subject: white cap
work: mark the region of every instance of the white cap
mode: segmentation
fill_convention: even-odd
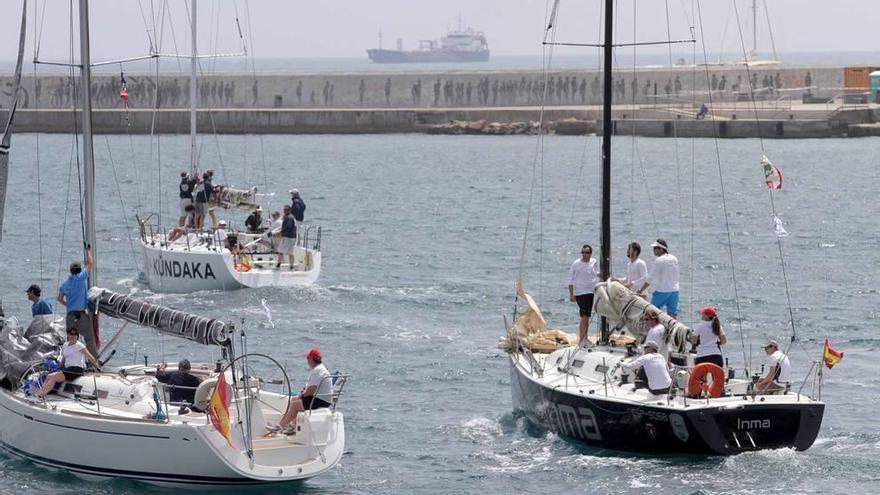
[[[218,223],[218,224],[223,226],[227,225],[227,222],[224,220],[220,220]]]
[[[298,195],[299,193],[300,192],[296,189],[292,189],[288,192],[292,195]]]

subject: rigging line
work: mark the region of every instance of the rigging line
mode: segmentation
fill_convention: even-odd
[[[42,9],[39,15],[40,19],[39,24],[39,30],[37,27],[37,15],[34,16],[34,60],[38,60],[42,42],[42,34],[44,26],[46,5],[48,2],[44,0]],[[34,9],[35,15],[38,10],[38,5],[37,7],[38,0],[34,0]]]
[[[730,224],[726,202],[726,197],[719,143],[717,132],[715,113],[710,111],[712,133],[720,184],[722,208],[725,222],[728,252],[731,268],[735,304],[737,313],[737,318],[744,361],[747,375],[751,374],[750,352],[746,355],[745,340],[742,312],[738,292],[738,286],[732,244],[732,238],[730,230]],[[707,88],[711,88],[708,60],[705,44],[705,31],[703,25],[700,0],[696,0],[697,10],[697,15],[702,43],[704,66]],[[712,92],[710,89],[708,96],[710,108],[714,108]]]
[[[43,241],[42,228],[42,194],[41,190],[40,143],[40,133],[35,133],[35,149],[36,181],[37,211],[38,221],[37,227],[38,229],[39,263],[40,281],[42,284],[44,277]],[[33,62],[33,81],[34,103],[35,108],[34,117],[35,124],[39,127],[39,97],[42,93],[36,89],[42,85],[38,81],[37,64]],[[38,53],[37,35],[36,37],[38,21],[36,13],[33,18],[34,26],[34,53]],[[34,0],[34,13],[38,10],[37,0]],[[34,58],[36,60],[36,54]]]
[[[791,341],[797,340],[797,334],[794,317],[789,283],[786,269],[781,236],[776,235],[776,241],[779,258],[783,279],[792,333]],[[749,82],[751,102],[753,106],[755,114],[755,123],[762,154],[766,156],[764,141],[760,127],[760,122],[754,90],[751,81],[751,72],[747,62],[745,65],[747,78]],[[737,26],[739,30],[741,47],[745,55],[745,45],[738,9],[734,0],[734,7],[736,14]],[[774,219],[778,218],[777,210],[775,204],[775,199],[772,186],[767,188],[771,209]]]
[[[628,209],[629,213],[629,231],[631,239],[634,235],[635,229],[634,211],[635,201],[634,189],[635,185],[636,142],[636,125],[631,126],[630,147],[630,201]],[[633,0],[633,37],[635,42],[638,34],[637,25],[637,8],[636,4],[637,0]],[[636,79],[637,51],[635,44],[633,44],[632,61],[632,75],[634,82]],[[633,109],[634,119],[637,119],[636,112],[636,101],[638,89],[638,85],[633,85],[633,89],[631,99]]]
[[[681,168],[678,141],[678,119],[679,113],[676,118],[672,120],[673,142],[677,191],[676,198],[678,206],[679,228],[684,229],[685,224],[683,216],[681,181]],[[671,26],[669,6],[669,0],[664,0],[667,39],[671,39]],[[669,64],[670,68],[674,67],[673,62],[672,45],[667,45]],[[687,296],[685,300],[689,303],[688,308],[693,307],[689,300],[693,298],[693,290],[691,286],[690,291],[686,291]],[[675,84],[675,103],[680,105],[679,94],[677,89],[679,85]],[[680,79],[676,73],[676,84]],[[693,266],[693,257],[689,262]]]
[[[641,155],[639,143],[640,142],[636,141],[635,149],[636,157],[642,177],[642,182],[645,187],[646,195],[648,200],[649,208],[651,215],[653,228],[656,236],[660,237],[660,230],[655,211],[653,198],[649,184],[647,172]]]
[[[250,0],[245,0],[246,25],[247,25],[248,40],[250,48],[248,52],[250,54],[251,64],[251,70],[254,81],[257,81],[255,57],[255,46],[253,38],[253,31],[251,25]],[[264,139],[264,133],[259,133],[258,138],[260,149],[260,159],[263,171],[264,179],[263,187],[267,190],[269,186],[268,173],[268,169],[265,156]]]
[[[611,47],[618,48],[646,46],[667,45],[689,43],[696,43],[696,39],[686,39],[674,40],[670,39],[665,41],[642,42],[620,43],[613,43]],[[598,43],[585,43],[563,42],[543,42],[544,45],[577,47],[593,47],[600,48],[604,47],[604,44]]]
[[[137,260],[130,227],[129,229],[126,213],[127,209],[124,200],[121,186],[113,158],[108,136],[106,134],[104,138],[107,149],[109,161],[112,169],[117,191],[122,208],[122,224],[125,228],[128,237],[133,265],[136,270],[137,264]]]
[[[79,130],[76,107],[77,99],[77,80],[74,73],[74,44],[73,1],[71,0],[70,5],[69,34],[69,58],[70,64],[69,69],[70,79],[72,83],[70,86],[71,90],[71,109],[74,126],[74,139],[76,154],[77,180],[78,186],[80,223],[83,249],[85,247],[86,239],[84,213],[83,208],[83,191],[81,166],[79,148]],[[79,84],[81,87],[82,83],[80,78]]]
[[[145,31],[147,35],[150,47],[150,53],[156,52],[155,47],[153,40],[153,36],[150,31],[144,11],[142,1],[138,0],[139,13],[140,13],[142,21],[144,24]]]
[[[691,292],[696,293],[695,276],[696,267],[695,246],[696,210],[695,206],[696,190],[696,137],[691,138],[691,184],[690,188],[691,194],[690,229],[690,257],[689,284]],[[696,109],[697,66],[696,63],[697,59],[696,48],[696,44],[692,46],[691,95],[691,107]],[[696,38],[695,34],[696,32],[694,24],[691,19],[695,16],[688,19],[688,24],[692,37]],[[689,313],[693,314],[694,309],[693,305],[694,297],[690,297]],[[695,7],[695,0],[691,0],[691,12],[694,13]],[[682,0],[682,6],[686,15],[686,10]]]
[[[775,43],[772,27],[769,16],[769,11],[767,5],[766,0],[764,0],[763,4],[765,13],[765,17],[768,25],[768,30],[770,38],[771,43],[771,47],[773,54],[773,59],[778,61],[779,59],[776,48]]]

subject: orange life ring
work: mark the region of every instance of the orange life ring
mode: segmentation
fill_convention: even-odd
[[[707,393],[710,397],[715,398],[720,397],[723,391],[725,378],[723,369],[712,363],[705,362],[698,365],[692,370],[688,383],[688,394],[693,397],[700,397]],[[711,375],[712,379],[712,383],[708,384],[706,380],[706,375]]]

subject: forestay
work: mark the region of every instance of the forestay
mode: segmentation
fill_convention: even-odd
[[[624,327],[638,339],[643,339],[649,329],[642,323],[641,318],[647,310],[652,309],[658,311],[660,322],[666,329],[666,341],[671,344],[673,349],[682,352],[687,348],[687,338],[691,330],[687,326],[663,312],[618,282],[611,281],[598,284],[595,288],[596,312],[608,319],[610,324],[617,329],[623,329]]]
[[[7,120],[0,143],[0,237],[2,237],[2,230],[7,190],[8,170],[8,162],[13,126],[13,120],[20,96],[21,77],[26,35],[26,0],[23,1],[19,46],[19,48],[14,77],[12,99],[8,113]]]
[[[232,329],[220,320],[194,315],[162,306],[153,304],[98,287],[94,287],[89,290],[89,301],[96,306],[97,311],[111,317],[117,318],[143,326],[155,329],[164,334],[187,339],[206,345],[226,346],[229,342]]]

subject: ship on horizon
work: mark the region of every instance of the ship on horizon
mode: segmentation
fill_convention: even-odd
[[[367,54],[374,63],[421,63],[450,62],[487,62],[490,56],[490,52],[485,35],[470,27],[463,29],[459,20],[458,29],[449,31],[439,41],[433,40],[420,40],[418,50],[404,51],[402,45],[402,39],[397,39],[397,50],[382,49],[382,34],[379,32],[379,48],[368,49]]]

